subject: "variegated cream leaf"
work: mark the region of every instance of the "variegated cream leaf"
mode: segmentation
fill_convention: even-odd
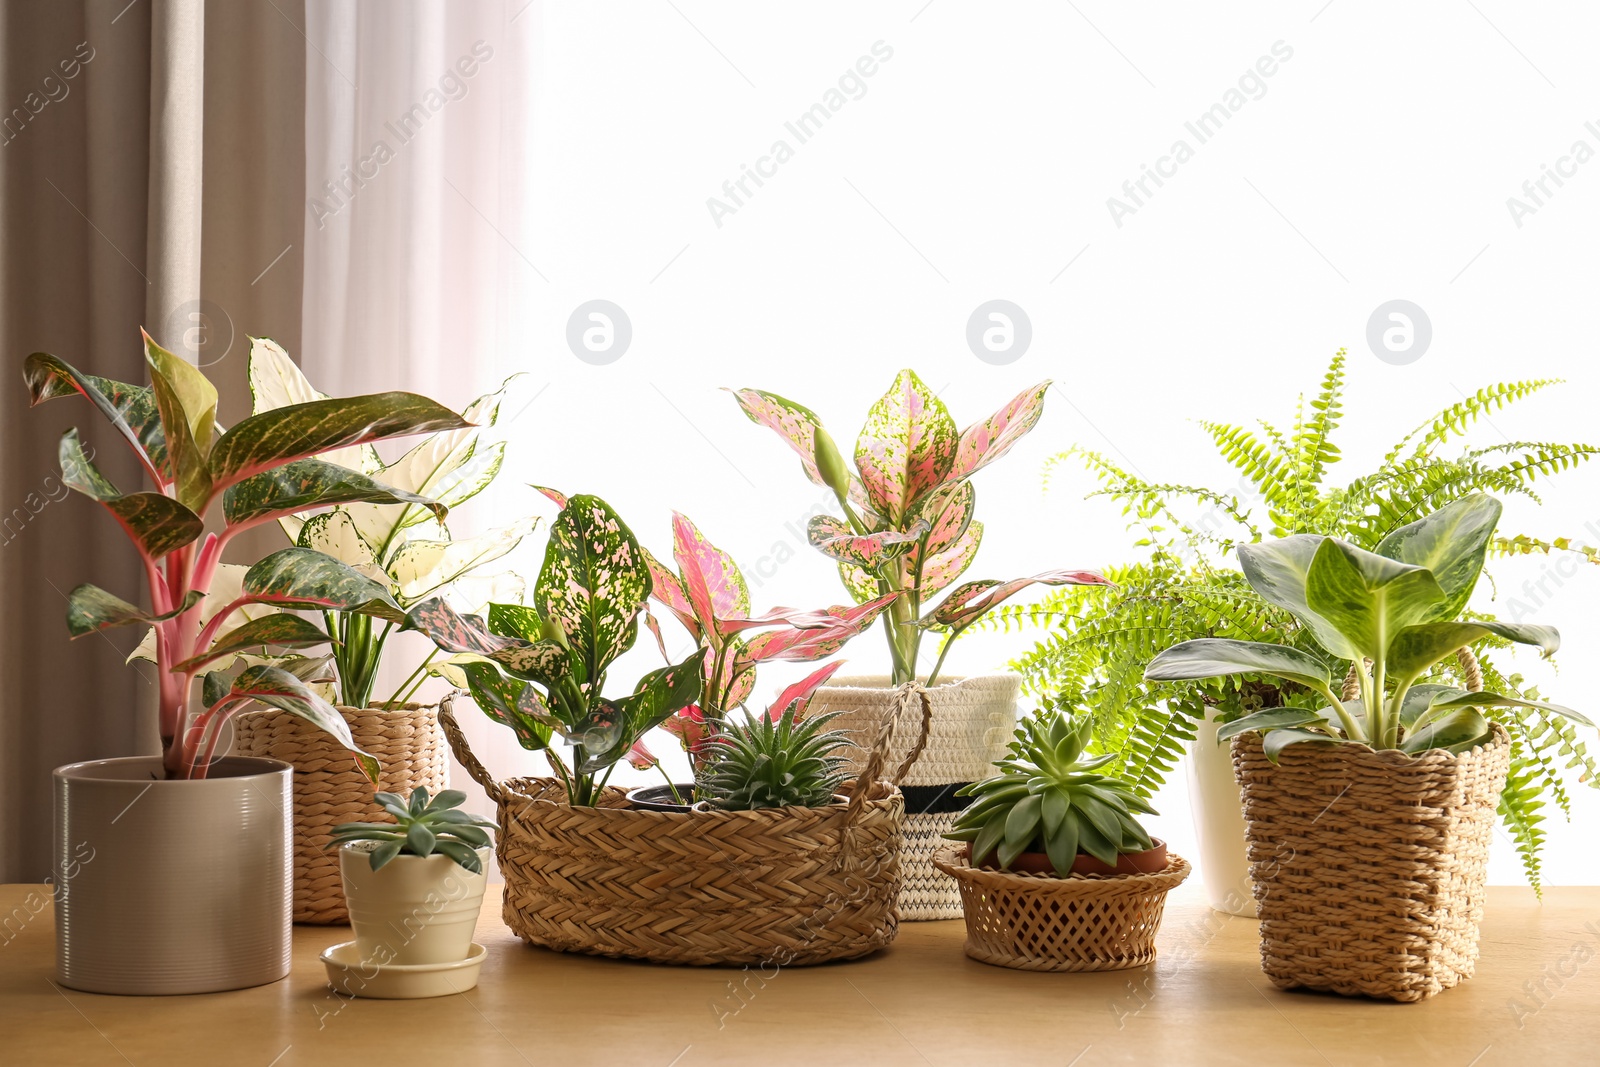
[[[252,413],[257,414],[280,407],[329,398],[313,387],[285,350],[275,342],[265,338],[251,338],[248,377],[253,402]],[[375,447],[369,443],[322,453],[320,459],[370,475],[375,474],[383,465]]]
[[[378,563],[371,547],[360,535],[352,518],[345,509],[338,509],[313,516],[303,524],[297,543],[300,547],[311,549],[335,558],[376,582],[387,583],[390,577]]]
[[[408,541],[395,554],[388,568],[388,574],[395,584],[397,599],[403,603],[413,603],[425,598],[469,572],[506,555],[537,525],[537,517],[524,517],[511,524],[478,537],[456,541]]]

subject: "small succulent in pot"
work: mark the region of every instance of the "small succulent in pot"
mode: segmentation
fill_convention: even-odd
[[[374,800],[396,819],[395,823],[343,823],[334,827],[329,847],[361,842],[376,842],[369,854],[370,869],[377,872],[399,855],[426,857],[436,853],[446,856],[473,874],[482,873],[482,865],[477,850],[492,845],[490,833],[495,827],[494,822],[458,809],[467,796],[459,790],[444,790],[431,800],[426,787],[418,787],[408,802],[395,793],[377,792]]]
[[[1044,853],[1049,869],[1062,878],[1086,869],[1081,854],[1120,871],[1119,858],[1161,848],[1136,820],[1135,813],[1157,814],[1126,782],[1097,772],[1113,755],[1084,759],[1093,721],[1051,710],[1021,722],[1004,758],[995,764],[1001,773],[963,788],[957,794],[977,798],[961,815],[947,838],[970,843],[972,865],[981,867],[993,859],[1000,868],[1015,869],[1027,853]],[[1107,873],[1088,863],[1088,873]]]
[[[833,802],[847,775],[848,760],[839,752],[854,745],[843,731],[825,729],[839,712],[801,718],[801,707],[793,706],[776,717],[763,715],[742,723],[730,723],[707,744],[707,767],[698,785],[697,795],[715,809],[730,811],[791,807],[823,807]]]

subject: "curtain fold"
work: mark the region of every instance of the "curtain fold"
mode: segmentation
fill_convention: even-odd
[[[242,346],[224,344],[223,320],[236,319],[239,332],[298,334],[299,261],[278,265],[272,288],[252,288],[227,259],[263,268],[285,243],[297,243],[303,186],[303,56],[300,3],[269,0],[59,0],[0,5],[0,342],[10,371],[0,391],[0,770],[0,799],[12,817],[0,824],[0,881],[40,881],[51,875],[50,771],[64,763],[154,750],[154,722],[140,723],[139,708],[153,706],[153,666],[121,662],[140,635],[131,628],[69,641],[63,619],[67,592],[86,580],[138,601],[144,582],[135,554],[114,522],[61,485],[55,454],[58,437],[69,425],[81,428],[97,465],[125,492],[141,487],[139,468],[101,417],[86,404],[63,398],[30,412],[17,370],[27,352],[50,351],[85,371],[123,381],[145,381],[139,326],[220,378],[224,423],[248,412]],[[276,220],[213,254],[209,234],[241,216]],[[204,151],[220,129],[222,143],[242,128],[261,150],[224,156]]]

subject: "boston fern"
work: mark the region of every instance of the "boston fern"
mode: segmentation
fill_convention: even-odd
[[[1510,441],[1478,446],[1466,441],[1477,421],[1559,383],[1545,379],[1490,385],[1427,418],[1389,449],[1375,469],[1338,485],[1331,476],[1341,453],[1335,441],[1344,413],[1345,351],[1338,351],[1312,400],[1301,399],[1288,429],[1260,420],[1254,428],[1214,421],[1199,424],[1239,477],[1221,488],[1164,483],[1132,474],[1097,452],[1076,448],[1054,458],[1047,476],[1063,464],[1082,462],[1102,485],[1096,493],[1124,506],[1144,558],[1105,569],[1116,589],[1058,589],[1037,605],[1004,608],[984,622],[986,627],[1039,626],[1049,631],[1033,650],[1014,662],[1030,692],[1052,704],[1087,707],[1094,715],[1096,749],[1117,754],[1116,767],[1146,797],[1159,787],[1207,712],[1228,719],[1272,706],[1318,708],[1327,703],[1304,686],[1254,678],[1150,684],[1142,678],[1147,664],[1160,651],[1182,641],[1205,637],[1272,642],[1314,652],[1312,637],[1292,615],[1255,594],[1231,558],[1239,545],[1298,534],[1326,534],[1372,552],[1389,533],[1462,497],[1482,492],[1537,499],[1536,484],[1596,457],[1600,445]],[[1537,709],[1496,707],[1489,715],[1511,733],[1513,766],[1499,806],[1502,821],[1519,848],[1530,883],[1538,887],[1545,803],[1549,797],[1570,816],[1561,768],[1575,768],[1586,782],[1600,786],[1600,771],[1569,721]],[[1501,658],[1511,643],[1491,633],[1469,645],[1480,663],[1485,688],[1511,697],[1540,698]],[[1564,537],[1498,534],[1490,555],[1572,552],[1596,562],[1594,550],[1576,548]],[[1421,682],[1463,684],[1459,666],[1447,658]]]

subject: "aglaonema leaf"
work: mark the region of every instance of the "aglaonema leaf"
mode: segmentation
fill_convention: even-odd
[[[919,519],[906,530],[887,530],[858,535],[842,520],[826,515],[812,517],[808,522],[807,533],[810,543],[829,558],[853,564],[869,572],[877,573],[893,559],[907,550],[929,530],[929,523]]]
[[[303,682],[287,671],[273,666],[259,665],[245,669],[234,679],[224,700],[251,701],[258,702],[304,719],[332,736],[351,753],[359,769],[373,783],[378,782],[380,766],[376,758],[357,747],[350,732],[348,724],[335,708],[318,696]]]
[[[256,647],[273,646],[288,648],[303,648],[331,642],[332,638],[313,623],[296,615],[277,613],[249,621],[217,638],[209,649],[171,667],[174,672],[193,673],[206,664]]]
[[[760,634],[750,639],[743,658],[754,664],[770,660],[809,661],[822,658],[835,652],[846,642],[869,627],[887,607],[904,594],[894,592],[852,607],[835,606],[825,611],[838,621],[830,626],[783,629]]]
[[[292,608],[308,608],[368,614],[394,622],[404,622],[406,615],[383,586],[336,559],[313,550],[295,547],[280,550],[265,557],[249,568],[244,577],[242,591],[253,602]]]
[[[94,585],[86,583],[75,587],[68,595],[67,622],[70,635],[74,638],[114,627],[141,623],[148,624],[174,618],[190,609],[202,599],[204,594],[191,589],[182,602],[171,610],[156,614],[147,613],[136,606]]]
[[[570,651],[555,641],[543,640],[533,641],[492,632],[482,619],[458,614],[442,598],[434,597],[413,606],[407,614],[406,629],[420,630],[446,652],[477,654],[491,660],[518,677],[550,685],[568,676],[572,667]],[[491,605],[491,613],[499,609],[498,621],[504,626],[508,621],[507,605]]]
[[[1028,586],[1038,584],[1050,586],[1073,585],[1088,585],[1109,586],[1114,584],[1094,571],[1059,569],[1040,573],[1030,577],[1008,581],[984,580],[966,583],[954,591],[924,619],[924,623],[960,631],[977,621],[985,613]]]
[[[821,429],[821,421],[815,413],[804,406],[773,393],[752,389],[732,391],[741,408],[752,422],[765,426],[777,433],[801,459],[803,470],[809,480],[820,486],[829,487],[818,467],[816,459],[818,434]],[[871,504],[859,479],[849,475],[848,498],[859,507],[870,508]]]
[[[1457,500],[1391,533],[1375,549],[1379,555],[1407,564],[1428,569],[1446,596],[1427,617],[1430,621],[1454,619],[1466,606],[1480,573],[1502,509],[1500,502],[1483,494],[1474,494]]]
[[[1005,454],[1036,425],[1042,414],[1044,397],[1052,382],[1046,380],[1021,392],[989,418],[973,424],[960,433],[954,460],[948,472],[950,480],[964,479]]]
[[[224,520],[230,525],[255,524],[296,512],[357,501],[384,504],[413,504],[433,513],[440,523],[444,521],[448,509],[442,503],[382,484],[359,472],[318,459],[312,458],[294,461],[247,478],[228,488],[223,495]]]
[[[1239,545],[1237,555],[1246,578],[1256,593],[1271,603],[1289,612],[1306,624],[1322,647],[1340,658],[1355,659],[1363,655],[1335,625],[1312,609],[1308,601],[1309,571],[1313,560],[1326,538],[1322,535],[1302,534],[1263,543]]]
[[[160,486],[171,481],[165,439],[153,392],[149,388],[82,373],[56,357],[39,351],[27,357],[24,366],[24,377],[30,392],[31,405],[36,405],[47,400],[74,394],[84,396],[108,419],[133,450],[153,480]]]
[[[1552,627],[1532,624],[1471,621],[1467,622],[1429,622],[1405,628],[1396,635],[1389,648],[1387,666],[1391,673],[1398,677],[1413,677],[1419,675],[1430,666],[1461,648],[1492,634],[1519,643],[1538,646],[1542,654],[1548,657],[1560,647],[1559,633]]]
[[[678,620],[698,642],[701,636],[700,623],[682,580],[646,549],[642,549],[652,580],[651,596],[669,609]]]
[[[1172,681],[1195,680],[1241,674],[1264,674],[1284,678],[1321,690],[1330,687],[1331,680],[1327,665],[1309,653],[1284,645],[1216,638],[1202,638],[1182,642],[1165,650],[1152,659],[1145,672],[1145,678],[1154,681]]]
[[[216,443],[210,454],[209,467],[215,485],[222,488],[281,464],[337,449],[393,437],[466,428],[468,424],[448,409],[427,398],[404,392],[390,392],[363,396],[312,401],[274,409],[254,415],[231,427]]]
[[[943,483],[955,460],[958,438],[956,427],[941,399],[910,369],[900,371],[890,389],[872,406],[856,443],[854,459],[866,492],[877,510],[898,525],[916,498]]]
[[[717,619],[747,616],[750,606],[749,590],[742,573],[729,555],[711,543],[687,516],[673,512],[674,559],[678,565],[682,587],[704,634],[709,636],[718,634]]]
[[[248,377],[252,400],[252,414],[311,401],[328,399],[327,395],[315,389],[283,348],[271,339],[252,337],[248,365]],[[373,445],[366,444],[320,453],[320,459],[373,476],[382,466],[382,461]]]
[[[196,512],[203,510],[212,488],[206,458],[212,443],[218,399],[216,388],[197,367],[163,348],[153,340],[147,332],[141,331],[158,411],[161,419],[179,500]]]
[[[159,559],[175,549],[194,542],[203,533],[203,523],[198,515],[173,498],[157,492],[139,492],[123,495],[95,466],[85,453],[75,428],[63,433],[58,448],[63,484],[103,505],[112,514],[141,553],[151,560]]]
[[[1386,658],[1395,635],[1407,627],[1434,617],[1447,597],[1430,571],[1383,557],[1334,538],[1326,538],[1317,549],[1307,573],[1307,606],[1341,633],[1346,648],[1368,659]]]
[[[589,494],[574,495],[553,523],[542,568],[535,588],[535,607],[542,617],[558,623],[584,669],[584,680],[597,680],[608,665],[634,644],[637,634],[637,618],[651,590],[651,577],[646,559],[631,531],[605,502]]]
[[[538,752],[548,747],[552,736],[559,724],[533,686],[522,680],[505,678],[494,666],[484,663],[468,663],[460,667],[466,678],[469,694],[481,710],[491,719],[510,728],[522,748]]]

